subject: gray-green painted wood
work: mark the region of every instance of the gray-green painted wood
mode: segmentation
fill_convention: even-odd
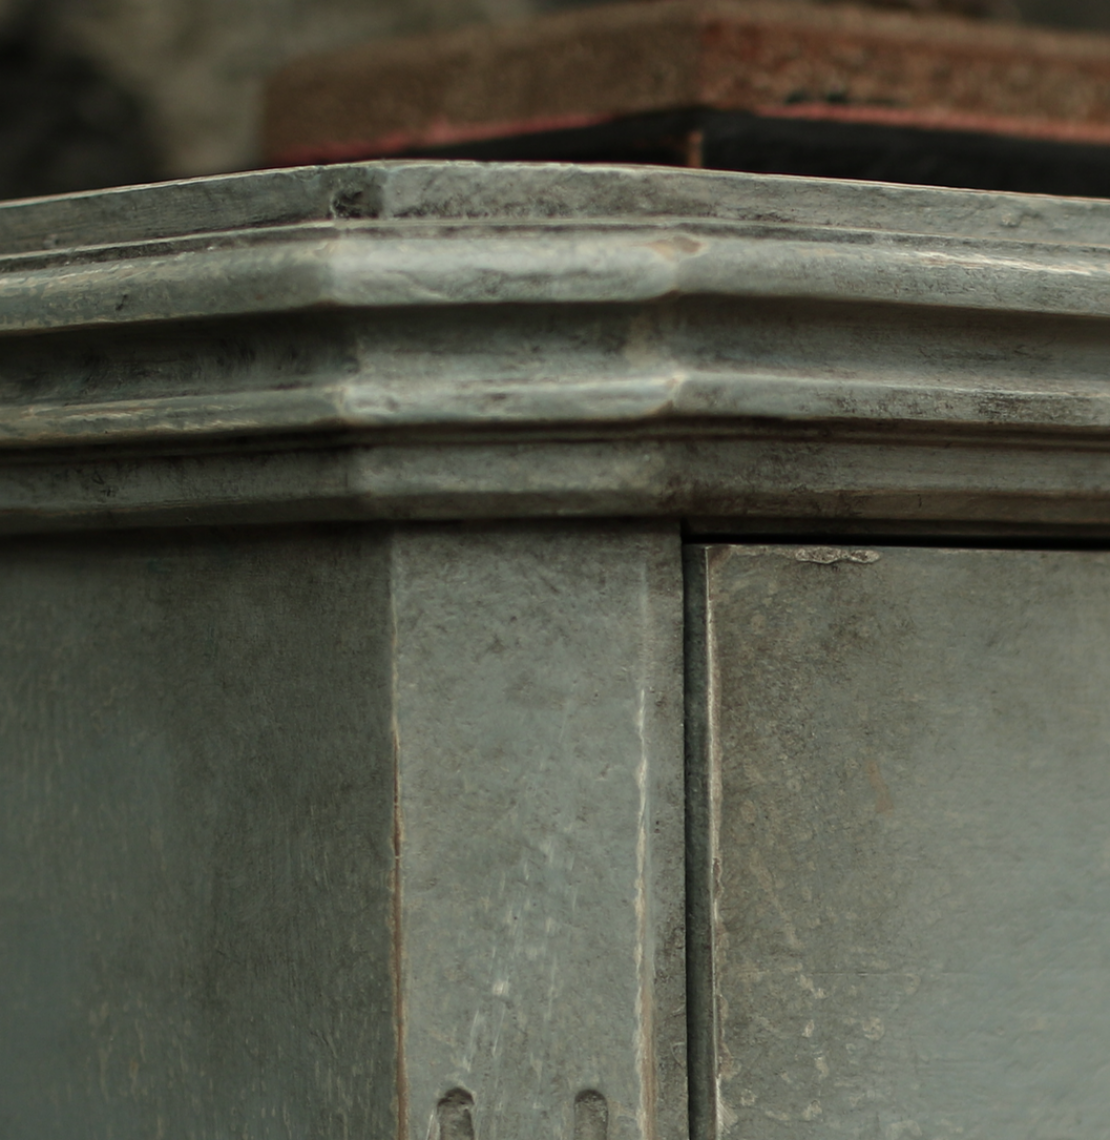
[[[391,740],[388,540],[361,530],[210,535],[185,532],[71,540],[31,539],[4,542],[0,552],[0,1130],[6,1140],[196,1140],[379,1137],[394,1135],[396,1048],[392,920],[394,759]]]
[[[1110,556],[1102,552],[1065,552],[710,546],[701,549],[696,570],[705,629],[704,751],[709,779],[703,810],[710,842],[699,875],[712,896],[714,1008],[698,1011],[716,1063],[706,1078],[717,1121],[704,1134],[758,1140],[848,1137],[870,1140],[1103,1137],[1110,1108],[1106,1066],[1110,993],[1110,715]]]
[[[399,162],[259,173],[0,205],[0,531],[326,519],[471,519],[551,515],[696,517],[719,529],[791,518],[830,525],[872,521],[1082,530],[1110,525],[1104,350],[1110,333],[1110,208],[1100,202],[720,173],[621,168]]]
[[[4,1140],[352,1140],[359,1137],[506,1140],[641,1140],[683,1133],[685,1108],[680,570],[677,528],[609,526],[388,530],[357,526],[9,539],[0,548],[0,1127]]]
[[[435,1106],[456,1087],[473,1096],[472,1124],[478,1140],[649,1140],[686,1134],[681,695],[681,575],[678,535],[673,527],[609,527],[415,530],[397,535],[393,553],[394,720],[399,763],[399,912],[404,1101],[409,1137],[436,1136]],[[575,1118],[576,1103],[592,1094],[605,1099],[608,1132]]]
[[[0,779],[0,1133],[14,1138],[669,1140],[685,1134],[686,1014],[698,1071],[693,1120],[751,1140],[1027,1135],[1042,1140],[1099,1136],[1102,900],[1101,617],[1105,555],[884,551],[880,561],[719,551],[698,570],[711,585],[688,624],[690,736],[691,1008],[683,1009],[680,524],[710,532],[821,530],[1098,534],[1110,527],[1110,409],[1104,388],[1110,329],[1110,207],[1103,203],[700,172],[391,162],[249,175],[0,205]],[[758,629],[760,580],[780,591]]]

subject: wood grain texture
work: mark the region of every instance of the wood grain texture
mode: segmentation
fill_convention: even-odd
[[[674,524],[479,528],[310,527],[19,539],[5,544],[0,572],[0,1000],[0,1129],[6,1140],[181,1139],[344,1140],[360,1136],[482,1140],[537,1134],[585,1140],[646,1140],[683,1131],[685,1119],[680,543]]]
[[[686,1097],[682,804],[680,542],[671,525],[580,525],[412,529],[399,532],[394,544],[395,728],[399,759],[401,989],[406,1123],[410,1137],[434,1133],[436,1107],[460,1088],[470,1097],[474,1136],[487,1140],[542,1136],[598,1140],[640,1140],[684,1134]]]
[[[728,526],[771,520],[1094,528],[1110,523],[1105,441],[1110,419],[1103,379],[1110,310],[1106,203],[709,172],[404,162],[248,175],[0,206],[0,385],[0,529],[10,532],[80,527],[356,519],[439,519],[555,515],[732,518]]]
[[[706,681],[709,848],[700,873],[712,877],[715,1009],[701,1020],[715,1056],[710,1090],[715,1109],[702,1134],[784,1140],[798,1135],[872,1137],[1100,1136],[1110,1103],[1102,1076],[1110,969],[1105,953],[1110,909],[1106,679],[1110,672],[1106,553],[705,546]]]
[[[387,569],[382,539],[366,532],[144,535],[105,541],[28,540],[6,544],[0,564],[0,629],[3,640],[0,756],[0,1132],[13,1139],[83,1137],[282,1140],[394,1134],[396,1043],[391,931],[393,758],[389,740]]]

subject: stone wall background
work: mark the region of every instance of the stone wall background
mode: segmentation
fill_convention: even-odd
[[[0,0],[0,197],[47,193],[157,178],[185,176],[247,168],[255,163],[262,77],[289,58],[376,37],[411,34],[484,21],[502,21],[584,0]],[[1110,0],[1003,0],[1028,21],[1062,26],[1110,28]],[[950,7],[953,0],[888,0],[901,6]]]

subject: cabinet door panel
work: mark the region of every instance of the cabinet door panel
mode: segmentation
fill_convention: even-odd
[[[693,876],[695,915],[701,883],[710,951],[700,1016],[713,1076],[703,1098],[718,1136],[762,1140],[813,1137],[1075,1140],[1105,1136],[1110,1118],[1110,553],[714,546],[694,549],[690,567],[692,617],[705,634],[690,663],[704,690],[693,708],[694,776],[705,773],[703,874]]]

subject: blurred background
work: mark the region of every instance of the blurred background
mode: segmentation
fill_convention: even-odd
[[[288,59],[369,40],[511,20],[561,8],[585,6],[578,0],[0,0],[0,197],[10,198],[249,168],[261,162],[259,127],[263,80]],[[1079,30],[1110,30],[1110,0],[963,0],[962,8],[982,18]],[[961,9],[961,0],[908,0],[883,7]]]

